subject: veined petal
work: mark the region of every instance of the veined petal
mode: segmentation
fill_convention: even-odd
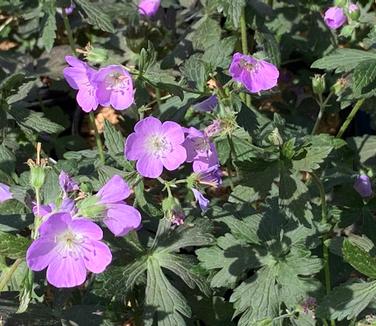
[[[54,250],[56,246],[56,242],[53,239],[41,237],[33,242],[28,249],[26,254],[26,258],[27,264],[31,270],[36,271],[40,271],[44,269],[49,265],[52,260],[56,255],[56,253]]]
[[[125,199],[130,196],[131,191],[128,185],[121,176],[117,175],[115,175],[98,191],[97,195],[100,199],[100,202],[104,204],[110,203],[114,203]]]
[[[94,273],[99,273],[103,272],[106,268],[112,261],[112,255],[110,250],[108,246],[102,242],[93,240],[83,245],[84,264],[88,270]]]
[[[124,236],[129,232],[136,229],[140,226],[141,220],[141,215],[139,211],[133,207],[122,203],[117,203],[119,204],[114,204],[110,205],[107,211],[106,217],[103,221],[105,224],[115,236]]]

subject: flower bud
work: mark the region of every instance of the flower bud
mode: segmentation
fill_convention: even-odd
[[[81,217],[85,217],[95,220],[97,220],[104,216],[105,210],[105,205],[100,204],[99,202],[99,198],[96,196],[90,196],[79,202],[77,204],[78,211],[77,215]]]
[[[30,166],[30,185],[35,189],[40,189],[43,185],[45,181],[45,167],[43,166],[36,165],[34,166]]]
[[[90,47],[86,55],[86,58],[90,63],[95,64],[99,64],[103,63],[108,60],[108,52],[107,50],[102,48],[98,48]]]
[[[361,197],[366,198],[370,197],[371,196],[373,192],[372,190],[372,186],[370,178],[366,175],[358,175],[353,186],[356,191],[358,192]]]
[[[347,79],[343,78],[339,78],[336,83],[332,86],[332,90],[336,96],[339,96],[347,86],[348,82]]]
[[[353,3],[350,3],[348,9],[348,14],[351,19],[355,21],[357,21],[359,19],[360,15],[360,10],[358,5]]]
[[[316,74],[312,79],[312,88],[314,93],[318,95],[322,94],[325,90],[326,86],[325,79],[325,75],[320,75]]]
[[[87,182],[84,182],[80,184],[80,190],[85,193],[91,193],[93,192],[93,188],[92,184]]]
[[[268,139],[270,142],[272,144],[276,146],[282,146],[283,144],[283,140],[279,132],[278,128],[274,128],[272,132],[268,135]]]

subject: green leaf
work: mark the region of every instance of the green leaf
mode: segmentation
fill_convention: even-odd
[[[272,33],[268,32],[257,31],[255,35],[258,44],[262,44],[263,47],[269,61],[275,65],[279,67],[281,59],[281,54],[279,49],[279,45],[276,39]]]
[[[240,19],[241,13],[242,10],[245,5],[245,0],[217,0],[218,5],[217,8],[218,10],[223,12],[224,16],[228,18],[229,22],[236,28],[240,27],[239,26]]]
[[[38,132],[45,132],[51,134],[57,133],[61,132],[64,128],[56,123],[52,122],[43,116],[43,113],[38,112],[34,112],[30,110],[19,107],[11,107],[9,110],[9,114],[13,117],[20,126]]]
[[[45,14],[42,21],[42,41],[46,50],[49,52],[53,47],[56,36],[56,32],[57,28],[56,23],[56,16],[55,18],[56,10],[56,5],[55,0],[49,0],[43,3],[43,10]]]
[[[376,57],[375,59],[367,60],[362,62],[358,65],[356,67],[353,74],[352,79],[353,83],[352,84],[352,88],[355,95],[355,96],[359,96],[370,91],[370,90],[363,92],[364,87],[365,88],[373,82],[375,81],[376,77]]]
[[[195,25],[195,30],[192,35],[192,42],[195,49],[205,50],[207,48],[219,42],[221,34],[221,27],[217,21],[207,16],[203,16]]]
[[[311,68],[315,68],[329,70],[336,70],[337,73],[344,72],[348,72],[354,69],[360,63],[371,59],[376,60],[376,53],[368,51],[359,50],[355,49],[344,48],[342,49],[338,49],[331,54],[316,61],[311,65]]]
[[[25,258],[26,254],[26,251],[30,244],[30,240],[24,237],[14,235],[9,233],[1,232],[0,233],[0,255],[3,256],[7,257],[11,259]]]
[[[212,70],[214,70],[218,67],[223,68],[227,68],[231,61],[231,55],[234,50],[235,44],[237,40],[235,37],[227,37],[214,44],[206,50],[203,56],[202,55],[202,60],[207,63],[208,66],[212,67]]]
[[[198,57],[193,55],[189,59],[185,61],[181,69],[182,74],[188,82],[189,84],[193,84],[195,88],[201,91],[204,91],[209,74],[208,68],[206,64],[202,59]]]
[[[368,252],[363,249],[355,244],[353,244],[348,238],[343,242],[343,246],[342,250],[343,254],[345,260],[350,264],[357,270],[363,274],[371,278],[376,278],[376,258],[371,256]]]
[[[115,29],[111,21],[111,17],[104,13],[104,11],[97,5],[87,0],[74,0],[74,2],[78,5],[80,9],[82,9],[89,23],[95,26],[104,31],[112,33],[115,33]]]
[[[326,297],[317,309],[317,316],[320,318],[344,320],[343,319],[351,320],[359,315],[369,304],[374,298],[376,294],[376,281],[371,282],[359,282],[342,285],[333,289],[331,293]]]
[[[108,151],[111,156],[116,156],[119,154],[123,154],[124,150],[124,138],[121,133],[121,132],[116,129],[108,120],[105,120],[104,134],[105,142],[105,146],[107,147]]]
[[[15,154],[3,144],[1,144],[0,147],[0,169],[5,172],[9,174],[13,173],[15,168],[16,158]]]
[[[302,171],[311,172],[320,168],[320,164],[326,159],[333,149],[333,147],[329,146],[310,146],[304,149],[304,155],[305,154],[304,158],[299,158],[303,155],[300,154],[296,157],[294,157],[293,164],[293,169],[297,171]]]
[[[186,325],[183,316],[187,317],[191,317],[191,310],[183,295],[174,287],[171,284],[163,273],[160,265],[157,259],[150,257],[147,262],[147,282],[145,294],[145,302],[147,311],[147,315],[150,313],[156,318],[158,326],[181,326]],[[150,325],[153,324],[149,322]]]

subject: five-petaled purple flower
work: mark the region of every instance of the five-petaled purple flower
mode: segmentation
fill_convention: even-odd
[[[261,91],[268,90],[272,88],[277,85],[279,75],[279,71],[274,65],[263,60],[259,60],[251,56],[246,55],[239,53],[234,53],[231,64],[229,68],[230,74],[234,80],[241,83],[249,92],[253,93],[257,93]]]
[[[77,219],[73,220],[69,213],[56,213],[40,226],[39,231],[40,237],[33,242],[27,251],[26,258],[27,263],[30,269],[34,271],[41,271],[47,267],[47,279],[49,283],[58,288],[68,288],[78,286],[85,282],[88,271],[95,273],[102,273],[112,260],[112,255],[110,250],[107,245],[100,241],[104,235],[101,228],[91,221],[84,219]]]
[[[105,216],[103,220],[104,223],[115,236],[123,236],[139,227],[141,222],[141,215],[137,209],[124,203],[123,200],[129,197],[131,192],[129,187],[122,177],[115,175],[102,187],[96,195],[99,199],[99,204],[105,205]]]
[[[96,110],[99,104],[97,96],[97,84],[93,80],[96,75],[96,70],[92,68],[86,63],[73,56],[66,56],[65,59],[70,66],[64,69],[63,73],[66,80],[70,86],[74,89],[78,90],[76,98],[77,102],[82,109],[86,112],[88,112]]]
[[[201,192],[194,188],[191,188],[192,191],[194,195],[196,201],[199,205],[202,211],[202,212],[206,212],[208,208],[210,201],[205,197],[204,196]]]
[[[187,162],[193,162],[193,171],[196,172],[207,171],[210,167],[218,165],[219,163],[217,152],[215,146],[209,139],[206,134],[199,130],[193,127],[186,129],[187,135],[183,145],[186,149],[187,153]]]
[[[150,17],[155,15],[157,12],[159,8],[160,4],[160,0],[140,0],[138,7],[139,12],[141,15],[145,15]]]
[[[67,195],[70,191],[71,192],[79,190],[79,186],[78,185],[66,172],[62,171],[61,171],[59,175],[59,184],[64,193],[64,197],[67,197]]]
[[[136,124],[134,128],[135,132],[129,135],[126,141],[125,148],[125,157],[129,160],[137,160],[136,169],[143,177],[155,178],[159,177],[162,173],[164,166],[168,171],[176,170],[186,160],[187,156],[186,150],[182,145],[185,139],[183,128],[175,122],[167,121],[163,123],[159,120],[153,117],[147,117]]]
[[[97,91],[97,97],[100,105],[105,106],[111,105],[115,110],[123,110],[129,108],[134,102],[134,92],[132,79],[130,74],[122,67],[118,65],[110,65],[99,70],[94,78],[94,82],[97,83],[98,90]]]
[[[327,26],[331,29],[337,29],[347,22],[347,18],[343,9],[339,7],[331,7],[325,12],[324,19],[324,20]]]
[[[361,197],[366,198],[370,197],[371,196],[373,192],[372,190],[372,186],[370,178],[366,175],[359,175],[356,179],[354,185],[353,184],[354,189],[358,192]]]
[[[13,196],[8,185],[1,183],[0,184],[0,203],[4,202],[5,201],[13,198]]]

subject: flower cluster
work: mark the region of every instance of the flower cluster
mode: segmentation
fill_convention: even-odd
[[[141,222],[141,214],[135,208],[124,203],[123,200],[129,196],[131,191],[127,183],[118,175],[113,176],[94,196],[88,196],[80,201],[82,194],[78,193],[80,187],[69,175],[62,171],[59,177],[59,183],[61,187],[63,199],[61,203],[51,203],[46,205],[34,206],[33,210],[36,217],[40,220],[41,224],[37,231],[38,236],[28,249],[26,258],[29,268],[36,272],[47,268],[47,279],[50,284],[61,288],[78,286],[84,283],[88,272],[101,273],[110,264],[112,257],[109,247],[102,241],[103,235],[102,229],[93,221],[102,222],[116,236],[122,236],[139,227]],[[77,192],[79,196],[73,199]]]
[[[324,15],[324,20],[327,26],[331,29],[337,29],[344,25],[347,21],[348,17],[354,20],[358,18],[360,13],[358,5],[350,2],[347,7],[340,6],[336,6],[328,8]]]
[[[73,56],[66,56],[65,59],[70,66],[64,69],[64,76],[69,85],[74,89],[78,90],[76,98],[78,104],[86,113],[97,109],[98,105],[105,106],[111,105],[115,110],[123,110],[129,108],[134,102],[134,91],[132,78],[128,71],[121,66],[117,65],[110,65],[97,70],[91,67],[86,63]]]

